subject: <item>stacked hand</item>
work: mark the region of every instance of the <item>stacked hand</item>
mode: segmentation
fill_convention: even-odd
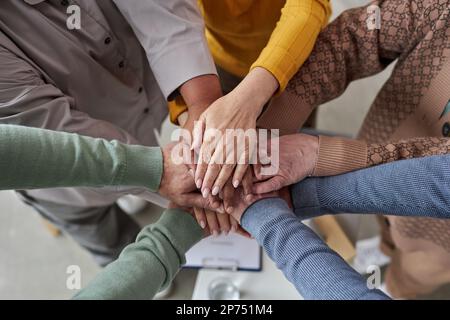
[[[269,141],[268,148],[275,143],[278,147],[279,154],[278,169],[275,173],[264,175],[262,169],[273,164],[271,162],[264,165],[258,164],[251,167],[254,170],[249,170],[252,184],[252,192],[248,192],[242,187],[234,189],[227,196],[227,206],[232,207],[234,210],[225,210],[238,222],[242,214],[249,205],[255,201],[261,198],[277,196],[282,196],[290,205],[290,197],[286,187],[298,182],[312,175],[317,161],[318,155],[319,142],[318,137],[302,134],[295,134],[276,138],[276,141]],[[205,216],[205,211],[196,210],[195,215],[201,225],[210,224],[214,227],[218,225],[215,219],[218,221],[225,219],[224,215],[216,215],[210,210]],[[219,225],[226,225],[226,223],[219,223]],[[205,200],[212,196],[208,195]]]
[[[318,138],[300,134],[281,137],[269,142],[269,147],[274,143],[279,146],[279,166],[277,171],[266,174],[265,166],[274,164],[252,165],[256,145],[252,144],[246,133],[253,131],[256,137],[256,122],[264,106],[278,88],[278,82],[269,72],[261,68],[255,68],[249,74],[230,94],[216,99],[211,105],[194,100],[200,95],[192,95],[188,116],[184,127],[192,133],[193,140],[183,142],[190,144],[189,157],[198,155],[196,165],[179,165],[175,169],[166,151],[164,158],[164,166],[165,174],[162,182],[161,193],[178,204],[192,209],[199,224],[213,234],[239,230],[238,223],[244,204],[277,191],[299,181],[312,174],[318,154]],[[214,97],[220,93],[211,91]],[[201,86],[207,86],[207,82]]]

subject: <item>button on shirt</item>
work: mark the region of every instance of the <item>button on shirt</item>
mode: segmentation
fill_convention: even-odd
[[[203,24],[195,0],[164,0],[152,1],[130,0],[100,1],[82,0],[72,1],[50,0],[0,1],[0,123],[26,125],[76,133],[134,144],[156,145],[154,129],[158,128],[167,114],[167,100],[181,84],[197,76],[216,73],[204,36]],[[81,29],[68,30],[66,23],[69,16],[66,5],[76,4],[80,8]]]

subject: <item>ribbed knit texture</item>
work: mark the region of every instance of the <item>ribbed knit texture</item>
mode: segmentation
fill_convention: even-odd
[[[145,187],[152,191],[158,191],[163,169],[161,149],[134,145],[127,145],[114,141],[110,142],[103,139],[96,139],[79,135],[21,126],[9,125],[0,125],[0,189],[26,189],[82,186],[86,187],[127,186]]]
[[[351,171],[366,167],[367,165],[367,145],[365,142],[337,137],[319,136],[319,148],[318,161],[313,173],[314,176],[329,176]]]
[[[242,219],[242,224],[245,229],[250,232],[282,271],[289,281],[293,283],[301,295],[306,299],[349,299],[353,300],[360,299],[389,299],[380,290],[369,290],[363,277],[354,270],[337,254],[328,247],[315,233],[296,218],[285,202],[280,199],[265,199],[256,203],[247,210]]]
[[[291,187],[291,193],[296,215],[302,219],[307,219],[330,213],[378,213],[398,216],[427,217],[442,219],[450,219],[450,155],[444,155],[408,160],[404,160],[382,165],[337,176],[318,178],[310,178],[298,183]]]
[[[198,0],[205,19],[207,39],[215,61],[220,66],[225,70],[237,76],[244,77],[250,69],[258,66],[267,69],[276,77],[280,84],[280,91],[284,90],[289,80],[308,57],[314,45],[316,39],[321,29],[328,21],[331,11],[329,0]]]
[[[203,231],[193,217],[179,209],[168,209],[157,223],[145,227],[138,236],[136,242],[127,246],[116,261],[110,264],[85,288],[73,298],[78,299],[152,299],[156,293],[168,286],[180,269],[181,265],[185,263],[185,253],[189,249],[203,237]]]
[[[269,71],[279,82],[279,93],[283,92],[289,81],[308,57],[312,50],[320,30],[326,25],[331,14],[331,6],[328,0],[199,0],[198,2],[205,20],[207,41],[216,64],[228,72],[240,77],[245,77],[252,68],[261,67]],[[188,109],[183,100],[179,99],[178,101],[170,101],[168,105],[171,121],[177,124],[177,117]],[[272,125],[271,128],[285,129],[282,125]],[[301,127],[297,123],[296,128]]]

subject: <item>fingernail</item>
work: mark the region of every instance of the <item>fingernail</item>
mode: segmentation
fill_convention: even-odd
[[[234,182],[233,180],[233,184],[234,188],[238,188],[239,184],[239,180],[235,180]]]
[[[221,189],[217,186],[215,186],[212,191],[212,195],[215,196],[219,194],[220,190]]]
[[[250,202],[251,202],[253,198],[252,194],[247,195],[245,197],[245,201]]]
[[[236,233],[237,229],[237,226],[233,225],[231,229],[232,232],[235,233]]]
[[[221,206],[215,210],[218,210],[216,211],[222,214],[226,213],[225,212],[223,207]]]
[[[230,206],[226,208],[228,209],[226,210],[228,214],[229,212],[230,214],[234,211],[234,207]]]
[[[214,230],[212,234],[213,234],[214,237],[218,237],[219,235],[218,231],[216,230]]]
[[[202,184],[202,180],[200,179],[199,178],[196,182],[196,186],[199,190],[201,188]]]
[[[229,230],[225,230],[224,232],[223,230],[223,234],[226,236],[228,236],[230,231]]]
[[[202,229],[205,229],[206,227],[206,225],[204,221],[200,221],[200,225]]]
[[[207,198],[210,192],[210,189],[209,188],[205,188],[204,190],[203,188],[202,194],[203,198]]]

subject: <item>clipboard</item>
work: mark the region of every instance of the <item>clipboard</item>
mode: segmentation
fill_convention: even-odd
[[[237,234],[230,234],[226,236],[222,235],[215,237],[211,236],[202,240],[198,243],[186,253],[186,263],[182,268],[207,269],[242,271],[249,271],[258,272],[262,270],[262,249],[254,239],[250,239]]]

